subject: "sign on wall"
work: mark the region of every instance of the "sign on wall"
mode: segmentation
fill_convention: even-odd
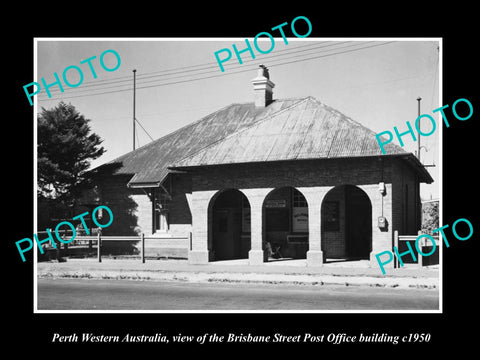
[[[265,207],[268,208],[285,208],[286,206],[286,200],[282,199],[278,200],[266,200]]]
[[[295,232],[308,232],[308,207],[293,207],[292,222],[292,230]]]

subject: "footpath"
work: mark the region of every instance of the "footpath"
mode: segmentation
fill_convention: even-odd
[[[395,269],[388,269],[386,275],[382,275],[379,268],[368,266],[368,262],[348,262],[328,263],[321,267],[307,267],[304,260],[273,261],[259,266],[248,266],[248,260],[239,260],[211,263],[204,265],[191,265],[185,260],[148,260],[144,263],[136,259],[115,259],[103,258],[101,262],[91,259],[68,259],[64,262],[38,262],[37,267],[37,278],[66,278],[155,281],[167,281],[205,283],[245,283],[311,286],[333,285],[386,287],[390,288],[433,289],[439,289],[439,266],[421,268],[413,267],[407,267]]]

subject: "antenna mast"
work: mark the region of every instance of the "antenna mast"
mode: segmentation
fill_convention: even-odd
[[[418,150],[417,157],[420,162],[420,148],[421,150],[420,139],[421,135],[419,133],[418,137],[417,142],[418,140]],[[420,101],[422,100],[421,97],[419,97],[417,98],[418,104],[418,117],[420,117]],[[421,119],[419,119],[419,124],[418,122],[419,129],[421,126]]]
[[[133,150],[135,150],[135,124],[136,120],[135,111],[136,89],[136,69],[134,69],[133,72]]]

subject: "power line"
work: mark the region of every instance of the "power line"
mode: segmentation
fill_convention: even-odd
[[[82,94],[86,92],[95,91],[103,91],[109,89],[118,89],[118,87],[126,86],[130,86],[130,83],[126,83],[126,84],[114,86],[108,86],[98,89],[92,90],[83,88],[79,89],[75,88],[70,90],[75,92],[75,94]],[[217,68],[214,70],[202,72],[196,74],[192,74],[176,76],[174,79],[196,76],[214,73],[218,75],[218,70]],[[282,61],[288,59],[295,59],[303,55],[294,54],[296,55],[276,60],[274,56],[272,61]],[[158,80],[146,81],[141,82],[142,85],[156,83],[164,79],[156,79]],[[260,60],[258,59],[245,60],[244,63],[258,62]],[[358,44],[351,44],[336,49],[334,50],[355,46]],[[238,65],[232,70],[235,70],[240,68],[245,69],[246,66]],[[265,57],[261,59],[263,61],[273,57]],[[277,65],[270,63],[269,66],[271,67]],[[157,77],[160,75],[155,75],[153,77]],[[325,50],[328,52],[333,50]],[[44,96],[41,100],[45,100]],[[54,89],[58,92],[60,90]],[[95,86],[94,84],[89,87]],[[54,95],[60,95],[59,93]],[[171,78],[167,80],[172,80]],[[124,80],[120,82],[125,82]]]
[[[217,67],[217,62],[211,62],[207,63],[192,65],[181,67],[173,68],[146,73],[138,76],[139,79],[160,76],[167,76],[172,74],[188,72],[207,69]],[[82,83],[82,88],[93,86],[104,85],[121,82],[126,82],[130,81],[131,76],[121,76],[108,79],[87,81]],[[280,50],[276,50],[276,54],[287,51],[292,52],[296,52],[296,49],[300,48],[309,47],[316,48],[319,43],[311,44],[298,46],[291,48]],[[59,89],[52,89],[51,92],[55,92],[60,91]],[[155,74],[159,74],[161,73],[168,73],[161,75],[152,75]],[[328,41],[320,42],[321,43],[325,43]],[[186,70],[182,72],[178,70]],[[190,68],[199,68],[197,69],[192,69]],[[190,69],[189,71],[184,69]],[[70,90],[73,88],[67,88]],[[307,51],[305,50],[299,50],[302,51]],[[333,44],[329,46],[336,45]]]
[[[302,59],[283,62],[277,64],[269,65],[270,68],[274,67],[311,60],[342,54],[348,53],[374,47],[383,46],[394,42],[390,41],[379,44],[375,44],[358,48],[346,50],[329,54],[320,55],[316,56],[308,57]],[[192,79],[183,80],[170,82],[144,86],[137,87],[137,89],[142,89],[172,85],[202,80],[224,76],[233,75],[253,70],[247,66],[242,70],[234,72],[224,73]],[[119,89],[111,91],[106,91],[97,93],[93,93],[81,95],[74,95],[63,97],[52,98],[46,99],[38,99],[41,101],[46,101],[51,100],[51,101],[70,98],[75,98],[107,94],[129,91],[132,89],[130,87],[126,89]]]
[[[289,55],[293,53],[297,54],[301,52],[310,51],[331,46],[336,46],[346,42],[339,42],[334,43],[328,42],[330,44],[319,46],[319,43],[306,45],[302,46],[298,46],[294,48],[290,48],[281,50],[276,50],[274,54],[270,55],[262,56],[262,60],[266,60],[273,59]],[[184,71],[169,72],[169,74],[161,75],[143,76],[145,77],[141,79],[147,78],[151,78],[161,76],[166,76],[176,74],[184,74],[185,72],[198,71],[196,70],[188,70]],[[218,63],[214,61],[210,67],[202,68],[197,70],[214,69],[216,73],[218,70]],[[256,58],[252,59],[244,60],[243,63],[249,63],[254,62],[260,60]],[[236,65],[228,64],[224,67],[234,66],[234,69],[241,67],[242,64]],[[307,47],[309,48],[301,50],[296,49],[301,48]],[[282,52],[286,52],[287,54],[277,55]],[[326,43],[328,41],[323,41],[325,42],[320,42],[320,44]],[[348,42],[352,41],[347,41]]]
[[[352,49],[344,51],[339,52],[332,54],[323,55],[312,57],[311,58],[305,60],[309,60],[321,58],[335,55],[347,53],[365,49],[375,47],[386,45],[394,42],[395,41],[390,41],[382,44],[375,44],[356,49]],[[270,65],[270,67],[274,67],[274,66],[290,64],[293,63],[298,62],[300,61],[289,61],[291,62],[287,62],[279,64]]]
[[[210,63],[206,63],[195,65],[193,65],[176,68],[151,72],[148,74],[153,74],[158,73],[175,71],[179,70],[188,69],[194,67],[210,65],[206,68],[215,67],[216,69],[218,65],[217,62],[208,62]],[[331,41],[325,41],[321,42],[317,42],[313,44],[309,44],[296,46],[294,47],[290,47],[286,49],[275,50],[275,54],[277,54],[281,52],[297,52],[297,49],[301,48],[308,47],[314,48],[318,46],[318,44],[327,43],[331,43]],[[248,60],[247,60],[243,62],[248,62]],[[302,50],[300,51],[304,51],[306,50]]]
[[[185,77],[193,75],[184,75],[187,72],[196,72],[202,70],[213,69],[215,70],[194,74],[193,76],[202,74],[217,72],[218,70],[218,64],[214,62],[206,67],[201,67],[205,65],[194,65],[166,70],[151,72],[138,76],[137,79],[140,80],[148,79],[158,77],[164,77],[172,75],[181,74],[181,77]],[[344,43],[352,42],[350,40],[345,42],[337,42],[332,44],[330,43],[319,47],[319,43],[304,45],[288,49],[278,50],[275,55],[263,56],[261,60],[273,59],[294,53],[297,55],[300,52],[310,51],[322,48],[341,45]],[[129,85],[130,78],[126,76],[119,77],[106,80],[91,81],[83,83],[80,89],[76,88],[67,88],[68,91],[78,91],[84,90],[87,88],[96,87],[118,83],[127,83],[124,85]],[[258,59],[250,59],[242,62],[247,63],[258,61]],[[61,92],[61,90],[56,88],[49,91],[53,93]],[[183,70],[181,69],[193,68],[191,67],[199,67],[200,68],[197,69]],[[241,64],[234,66],[233,71],[241,66]],[[354,44],[352,45],[347,45],[346,47],[356,46],[359,44]],[[98,90],[103,90],[114,87],[106,87]],[[308,47],[307,49],[297,50],[299,48]],[[286,54],[278,55],[281,52],[287,52]],[[327,41],[325,41],[320,43],[320,44],[327,43]],[[169,72],[166,74],[159,74],[159,73]],[[229,64],[225,67],[233,66]]]
[[[286,55],[290,55],[292,52],[278,56],[270,56],[262,57],[262,61],[270,59],[273,59],[273,61],[281,61],[286,59],[297,58],[303,55],[298,55],[298,52],[307,51],[311,51],[314,48],[303,50],[298,51],[295,55],[281,59],[276,59]],[[75,91],[76,94],[80,93],[84,93],[91,90],[85,88],[104,85],[109,85],[113,83],[121,82],[129,82],[129,80],[121,80],[119,81],[114,81],[108,84],[93,84],[89,86],[84,86],[83,85],[81,89],[75,88],[67,90],[71,91]],[[177,76],[173,79],[202,75],[212,73],[218,74],[218,69],[215,65],[215,70],[202,72],[195,74],[183,74],[183,72],[176,72],[183,75]],[[101,91],[109,89],[118,89],[118,87],[127,86],[131,85],[127,83],[126,84],[114,86],[108,86],[93,90],[94,91]],[[349,44],[349,45],[338,47],[335,50],[354,46],[358,46],[360,44]],[[260,59],[252,59],[246,60],[242,63],[247,63],[258,62]],[[141,84],[155,83],[164,79],[157,79],[159,80],[145,81]],[[140,80],[162,76],[160,75],[154,75],[152,76],[145,76]],[[235,66],[232,70],[246,67],[240,64]],[[59,89],[54,89],[50,92],[59,92]],[[330,49],[322,51],[324,52],[333,51]],[[46,100],[44,96],[41,100]],[[166,76],[174,74],[173,73],[166,75]],[[60,95],[59,93],[54,95]],[[274,66],[274,64],[269,66]],[[322,46],[321,48],[326,46]]]

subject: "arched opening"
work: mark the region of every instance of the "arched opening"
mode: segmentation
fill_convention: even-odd
[[[346,260],[368,260],[372,249],[372,206],[368,195],[362,190],[356,186],[352,185],[342,185],[334,188],[327,193],[322,203],[321,214],[321,227],[322,249],[327,259]]]
[[[308,205],[303,193],[292,187],[283,187],[274,190],[268,194],[263,203],[263,245],[267,253],[269,260],[282,259],[305,259],[308,248]]]
[[[238,190],[233,189],[223,191],[213,198],[210,207],[210,218],[211,250],[213,254],[213,260],[219,260],[246,259],[251,246],[250,237],[250,205],[245,195]]]

